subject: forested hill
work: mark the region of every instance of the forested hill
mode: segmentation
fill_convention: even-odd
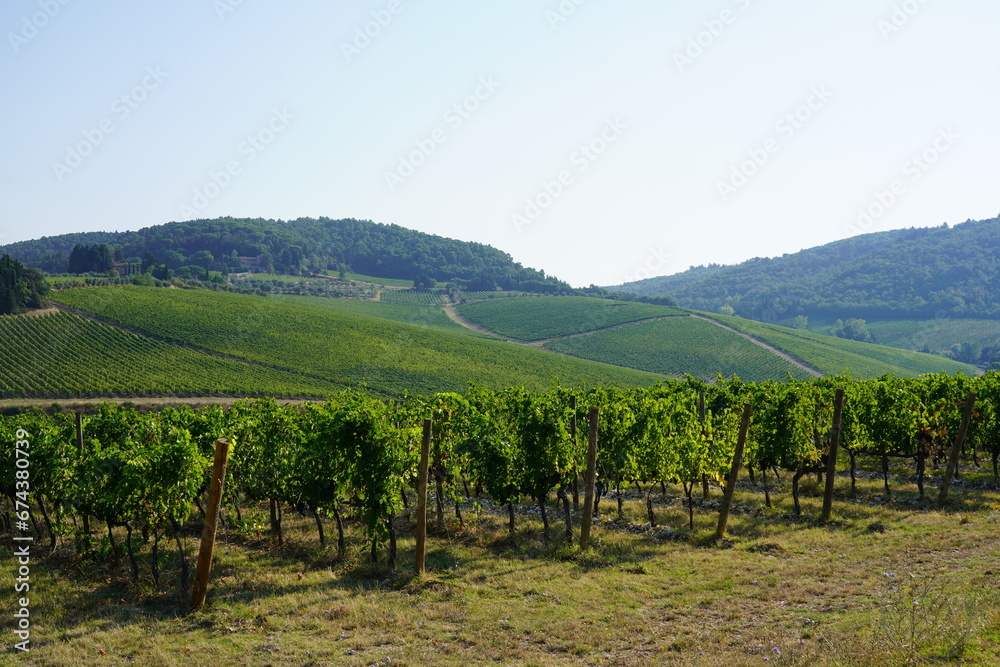
[[[399,226],[352,219],[304,218],[286,222],[278,220],[221,218],[213,220],[175,222],[122,233],[95,232],[70,234],[0,246],[0,257],[6,252],[26,265],[51,273],[68,273],[70,256],[76,246],[107,245],[117,261],[141,261],[147,252],[173,269],[192,264],[211,270],[231,272],[241,271],[241,258],[255,258],[255,268],[261,271],[294,274],[327,270],[341,270],[387,278],[410,279],[420,284],[453,282],[478,291],[499,288],[543,292],[569,291],[569,286],[534,269],[521,266],[506,253],[487,245],[460,241],[411,230]]]
[[[924,319],[939,317],[964,318],[1000,318],[1000,218],[991,220],[969,221],[952,227],[916,228],[867,234],[775,258],[756,258],[734,266],[696,267],[682,273],[627,284],[615,289],[648,296],[672,295],[682,307],[716,312],[728,303],[739,316],[766,321],[784,320],[800,314],[819,318]]]

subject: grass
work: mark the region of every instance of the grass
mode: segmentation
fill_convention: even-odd
[[[752,335],[794,356],[827,375],[833,375],[846,371],[858,379],[873,378],[892,373],[900,377],[915,377],[927,373],[944,372],[953,374],[961,372],[971,376],[977,372],[975,367],[938,356],[817,334],[807,331],[786,328],[736,317],[707,313],[702,313],[735,329]]]
[[[784,380],[790,374],[797,379],[807,379],[811,376],[805,371],[738,335],[703,320],[686,317],[672,317],[559,340],[547,343],[545,348],[579,357],[637,369],[677,376],[689,373],[698,378],[709,380],[719,373],[726,377],[737,375],[745,381]]]
[[[471,381],[494,387],[522,385],[532,389],[545,389],[555,380],[566,386],[647,386],[656,382],[661,376],[558,355],[413,323],[404,323],[335,308],[325,303],[194,290],[171,290],[130,286],[71,290],[53,295],[55,300],[138,329],[157,338],[174,341],[299,373],[316,379],[351,386],[366,386],[375,392],[392,395],[465,390]]]
[[[462,304],[457,308],[463,316],[490,330],[507,337],[525,341],[535,341],[600,329],[625,323],[657,317],[681,316],[687,313],[678,309],[647,304],[615,301],[586,297],[528,297],[512,299],[495,299]]]
[[[170,394],[185,396],[225,395],[230,396],[325,396],[339,388],[328,382],[283,371],[210,355],[204,352],[154,340],[76,316],[60,313],[0,317],[0,398],[34,397],[151,396]]]
[[[615,500],[604,498],[591,552],[583,554],[557,537],[546,548],[536,516],[519,516],[515,535],[507,535],[504,516],[466,506],[464,528],[449,517],[450,527],[433,531],[428,547],[428,575],[412,576],[413,518],[400,518],[400,571],[369,565],[356,529],[348,523],[349,551],[344,562],[333,562],[333,547],[319,547],[312,522],[289,512],[286,546],[273,548],[256,532],[267,524],[265,509],[244,511],[248,532],[221,532],[207,608],[190,616],[179,593],[174,549],[166,553],[162,588],[154,587],[145,568],[140,584],[129,583],[128,569],[81,559],[69,544],[33,566],[33,648],[29,664],[49,667],[88,665],[394,665],[417,666],[503,664],[549,667],[559,665],[984,665],[1000,663],[1000,588],[996,574],[1000,516],[997,492],[968,492],[944,511],[917,502],[912,484],[897,486],[895,502],[886,506],[879,497],[880,480],[861,480],[854,496],[841,478],[832,524],[815,522],[821,503],[815,482],[805,483],[804,518],[792,516],[786,475],[767,509],[759,487],[744,483],[737,489],[728,537],[717,545],[712,538],[720,490],[696,510],[696,530],[688,533],[677,487],[655,495],[656,530],[646,525],[645,503],[632,494],[624,504],[625,521],[615,519]],[[11,654],[11,633],[0,635],[0,665],[28,664]],[[198,526],[191,525],[186,549],[193,556]],[[8,549],[2,567],[13,567]],[[920,617],[913,609],[933,610]]]

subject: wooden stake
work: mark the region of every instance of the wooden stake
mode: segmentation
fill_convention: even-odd
[[[730,473],[726,483],[723,502],[720,513],[715,539],[719,540],[723,538],[725,534],[732,500],[738,478],[739,470],[742,463],[743,454],[753,406],[745,403],[735,452]]]
[[[417,484],[417,494],[418,498],[415,571],[419,576],[425,572],[426,537],[427,529],[427,496],[428,474],[432,419],[425,419],[423,423],[423,434]]]
[[[581,552],[586,552],[589,547],[590,535],[594,504],[594,498],[596,475],[596,458],[599,423],[599,408],[594,407],[590,409],[589,422],[589,439],[586,464],[584,508],[583,513],[580,540]]]
[[[570,396],[570,406],[572,411],[572,415],[570,424],[571,436],[571,440],[575,449],[577,438],[577,396]],[[573,503],[573,510],[579,510],[579,494],[578,471],[574,470],[572,483]]]
[[[82,517],[83,527],[83,532],[84,552],[89,554],[91,547],[90,539],[91,535],[90,519],[85,510]],[[76,430],[78,449],[82,456],[85,449],[83,427],[83,416],[81,412],[76,412]]]
[[[199,553],[192,598],[192,610],[199,610],[204,604],[206,599],[209,575],[211,570],[217,527],[218,512],[222,496],[229,453],[230,443],[227,439],[218,439],[216,445],[216,450],[205,522]]]
[[[961,450],[964,445],[968,429],[973,413],[974,408],[977,398],[977,393],[971,392],[968,397],[964,409],[963,416],[959,432],[952,446],[944,478],[941,485],[938,502],[941,504],[947,500],[951,482],[956,472],[957,468],[959,455]]]
[[[841,436],[842,416],[844,397],[844,388],[837,388],[835,394],[834,412],[830,446],[826,469],[824,501],[821,517],[822,522],[829,521],[831,515],[837,460]]]

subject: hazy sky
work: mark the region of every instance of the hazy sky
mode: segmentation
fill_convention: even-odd
[[[995,217],[998,213],[1000,6],[995,0],[711,0],[506,0],[500,2],[425,0],[284,0],[139,0],[5,0],[0,9],[0,87],[4,92],[0,174],[0,243],[76,231],[135,229],[176,220],[228,216],[290,219],[302,216],[369,219],[497,246],[518,260],[579,285],[606,284],[680,271],[693,265],[788,253],[863,232]]]

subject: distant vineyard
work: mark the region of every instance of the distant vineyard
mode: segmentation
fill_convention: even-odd
[[[336,389],[335,385],[320,380],[222,358],[128,333],[118,329],[66,313],[56,313],[43,316],[0,316],[0,398],[115,396],[189,395],[266,396],[323,396]]]
[[[622,386],[649,386],[663,376],[574,359],[425,325],[420,322],[405,323],[336,308],[334,302],[286,297],[254,297],[199,290],[169,290],[135,287],[66,290],[52,296],[60,302],[137,329],[156,338],[174,341],[346,386],[366,386],[375,393],[395,395],[465,389],[470,381],[479,380],[495,387],[520,383],[533,389],[548,386],[554,378],[573,385],[616,384]]]
[[[387,303],[394,303],[424,305],[441,305],[445,303],[445,297],[442,293],[416,290],[383,290],[380,299]]]
[[[746,381],[760,381],[785,378],[789,375],[796,379],[809,379],[807,372],[746,339],[708,322],[691,318],[673,318],[651,321],[550,342],[545,345],[546,349],[596,361],[679,377],[687,373],[704,380],[713,379],[718,372],[725,377],[736,375]]]
[[[784,328],[736,317],[705,314],[733,328],[754,336],[800,359],[823,373],[833,375],[849,370],[855,377],[872,378],[891,373],[904,377],[914,377],[926,373],[947,372],[951,373],[962,372],[971,375],[976,372],[975,367],[940,357],[906,350],[881,346],[803,331]]]
[[[460,298],[465,301],[474,301],[492,299],[514,298],[523,297],[539,296],[538,294],[526,292],[514,291],[497,291],[464,291],[460,292]]]
[[[668,307],[584,297],[566,297],[540,297],[483,301],[463,304],[458,308],[462,315],[492,331],[518,340],[533,341],[565,335],[570,335],[649,318],[685,315],[684,311]]]

